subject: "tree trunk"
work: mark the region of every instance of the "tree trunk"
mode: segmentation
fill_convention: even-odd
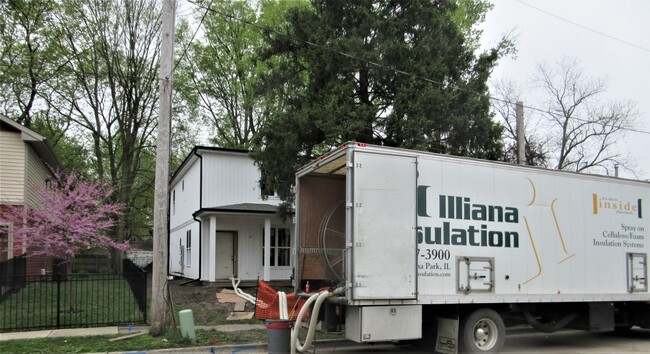
[[[75,313],[76,311],[75,303],[74,299],[75,295],[74,288],[74,281],[69,280],[74,271],[74,258],[65,260],[66,264],[66,275],[64,279],[65,280],[67,296],[67,302],[66,306],[69,313]]]

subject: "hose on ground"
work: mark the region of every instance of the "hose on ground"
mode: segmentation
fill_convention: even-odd
[[[229,277],[232,283],[235,294],[249,302],[253,304],[256,304],[256,298],[244,292],[240,289],[239,290],[238,286],[241,281],[240,279],[237,279],[233,277]]]

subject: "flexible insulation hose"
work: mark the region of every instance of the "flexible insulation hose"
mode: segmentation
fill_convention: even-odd
[[[279,304],[279,313],[280,319],[284,320],[288,320],[289,319],[288,312],[288,306],[287,297],[285,292],[280,291],[278,292]]]
[[[291,334],[291,354],[295,354],[297,351],[302,352],[310,347],[314,337],[315,333],[319,310],[321,305],[330,295],[329,291],[325,290],[317,294],[311,295],[299,312],[296,322]],[[315,301],[314,309],[312,310],[310,323],[307,335],[305,339],[304,345],[300,343],[298,336],[299,330],[301,325],[302,319],[310,305]]]
[[[238,286],[241,281],[240,279],[237,279],[233,277],[230,277],[233,287],[235,294],[249,302],[253,304],[256,304],[256,298],[244,292],[240,289],[239,290]]]

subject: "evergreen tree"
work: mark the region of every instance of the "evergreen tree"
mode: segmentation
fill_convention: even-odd
[[[497,47],[479,55],[474,54],[478,32],[470,30],[467,17],[479,21],[484,17],[477,13],[464,17],[459,15],[455,1],[391,1],[369,0],[342,2],[315,0],[312,8],[295,8],[288,12],[287,35],[269,31],[269,48],[262,57],[275,60],[259,91],[283,104],[283,110],[269,117],[255,138],[253,156],[262,171],[262,184],[267,193],[276,192],[284,201],[291,201],[295,169],[319,154],[350,140],[450,154],[491,159],[502,157],[501,126],[490,118],[487,80],[499,57],[509,49],[506,40]],[[471,7],[474,12],[486,11],[488,7]],[[459,17],[466,20],[462,23],[457,22]]]

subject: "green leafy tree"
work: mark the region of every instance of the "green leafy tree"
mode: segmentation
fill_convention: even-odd
[[[66,170],[110,184],[117,191],[110,197],[125,208],[111,234],[118,242],[140,236],[148,237],[151,226],[150,217],[154,170],[153,154],[158,102],[158,58],[160,39],[160,2],[155,0],[120,0],[116,1],[84,0],[50,1],[46,0],[0,0],[3,15],[0,21],[0,102],[3,112],[25,125],[48,137],[61,157]],[[121,266],[120,256],[115,256],[116,265]]]
[[[458,7],[450,1],[378,1],[368,0],[343,3],[315,0],[312,8],[295,8],[288,12],[286,35],[270,32],[268,38],[270,47],[263,57],[276,60],[268,76],[262,78],[260,91],[276,102],[282,102],[282,109],[269,117],[255,138],[253,156],[262,171],[262,185],[268,193],[276,191],[284,201],[291,201],[295,169],[318,154],[349,140],[481,158],[497,159],[502,156],[501,127],[490,119],[487,80],[498,58],[508,50],[508,44],[505,40],[498,47],[476,56],[474,52],[476,34],[468,22],[458,22]],[[468,19],[473,24],[481,19],[484,9],[475,10],[477,15]]]
[[[187,75],[188,71],[186,66],[190,65],[188,55],[191,51],[190,44],[191,46],[193,32],[187,19],[181,19],[176,23],[175,46],[175,61],[174,80],[172,94],[172,127],[170,139],[171,139],[171,171],[175,171],[180,165],[189,152],[197,145],[201,144],[202,136],[206,129],[203,120],[200,118],[195,105],[187,100],[187,92],[192,90],[193,84],[191,78],[189,81]]]
[[[470,47],[474,49],[478,49],[480,45],[479,41],[482,31],[476,25],[483,22],[488,11],[492,9],[494,5],[484,0],[452,0],[456,4],[456,8],[452,14],[452,20],[458,27]]]
[[[35,116],[49,113],[46,106],[42,105],[40,97],[43,93],[43,87],[54,77],[64,64],[58,53],[53,38],[55,34],[53,17],[58,9],[58,3],[47,0],[9,0],[0,2],[0,12],[3,16],[0,20],[0,96],[3,114],[13,117],[17,122],[31,129]]]
[[[266,0],[258,2],[235,1],[237,2],[216,2],[204,7],[197,15],[205,31],[202,36],[191,43],[187,35],[187,25],[183,24],[177,33],[182,47],[187,48],[184,52],[176,54],[185,58],[180,64],[175,87],[188,110],[215,130],[210,141],[217,146],[250,149],[252,139],[269,115],[277,109],[277,103],[266,96],[258,94],[254,89],[259,85],[262,74],[268,71],[269,62],[258,60],[257,53],[266,46],[263,33],[259,28],[249,25],[253,23],[268,26],[277,26],[288,8],[304,6],[307,2]]]
[[[47,137],[59,155],[66,170],[86,175],[92,174],[87,150],[73,135],[71,122],[66,116],[66,112],[53,108],[53,87],[65,72],[68,63],[58,43],[61,24],[58,20],[62,10],[61,3],[48,0],[12,0],[0,2],[0,11],[4,15],[0,21],[0,101],[2,105],[1,111],[27,127]]]
[[[74,134],[80,143],[90,151],[93,174],[98,180],[108,182],[117,192],[111,198],[126,207],[114,229],[114,239],[119,242],[138,236],[149,236],[150,218],[141,218],[144,207],[151,207],[144,199],[152,199],[154,171],[153,166],[154,135],[157,122],[158,84],[158,60],[160,40],[160,4],[154,0],[123,0],[110,2],[99,0],[71,0],[63,3],[57,19],[60,34],[58,43],[62,54],[68,62],[64,71],[51,86],[50,106],[71,123],[70,134]],[[113,258],[117,269],[121,268],[121,255],[115,254]]]

